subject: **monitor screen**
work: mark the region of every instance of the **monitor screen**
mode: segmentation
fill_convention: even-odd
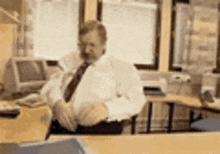
[[[44,59],[27,57],[12,57],[8,63],[5,75],[4,86],[5,84],[6,90],[10,93],[22,93],[39,92],[39,91],[47,81],[47,75],[46,70],[47,72],[47,67],[46,63]]]
[[[39,81],[46,80],[46,76],[44,71],[44,67],[42,61],[37,61],[37,60],[35,61],[16,61],[17,68],[18,70],[18,74],[20,82]]]

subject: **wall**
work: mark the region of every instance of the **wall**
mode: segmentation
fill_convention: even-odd
[[[10,57],[14,55],[14,38],[15,34],[14,36],[16,25],[14,24],[10,24],[0,23],[0,55],[0,82],[3,82],[3,78],[5,70],[5,67]]]
[[[164,72],[168,72],[169,70],[169,52],[171,47],[170,46],[171,37],[170,39],[171,27],[171,22],[172,4],[172,0],[162,0],[161,13],[161,33],[160,44],[159,67],[159,71]]]

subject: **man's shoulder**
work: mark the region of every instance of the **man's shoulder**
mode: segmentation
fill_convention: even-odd
[[[128,76],[131,76],[139,78],[138,71],[134,65],[133,63],[126,61],[116,57],[113,56],[109,59],[111,59],[111,63],[112,69],[114,72],[116,76],[121,76],[116,79],[120,80],[122,79],[123,80],[127,79]]]
[[[71,59],[75,59],[80,58],[79,54],[80,56],[80,52],[78,51],[73,51],[75,52],[71,52],[66,54],[62,57],[60,58],[60,62],[62,60]]]
[[[110,56],[109,57],[109,58],[111,62],[111,63],[113,66],[119,68],[124,67],[128,68],[126,67],[134,67],[134,65],[130,62],[128,62],[122,59],[115,57],[117,56],[112,55]]]
[[[78,51],[74,51],[76,52],[71,52],[65,55],[61,58],[60,57],[59,64],[63,69],[69,69],[67,68],[71,69],[72,67],[73,66],[74,66],[76,62],[81,60],[80,57],[80,52]]]

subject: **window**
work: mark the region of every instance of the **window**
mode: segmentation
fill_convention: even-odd
[[[208,72],[212,72],[216,65],[216,54],[218,42],[218,11],[216,7],[213,8],[206,5],[197,5],[191,6],[187,3],[178,3],[173,7],[177,8],[173,11],[173,23],[176,23],[172,26],[173,34],[175,32],[175,37],[172,36],[173,40],[171,42],[175,45],[171,45],[171,54],[170,70],[178,70],[175,68],[179,67],[180,69],[189,73],[198,74],[202,74]],[[174,46],[174,53],[172,50]]]
[[[58,1],[52,0],[44,0],[37,2],[36,17],[34,27],[34,57],[42,57],[48,60],[57,60],[67,53],[77,50],[78,32],[79,8],[79,0],[62,0]]]
[[[146,65],[157,66],[157,50],[158,46],[157,41],[158,15],[159,14],[158,10],[159,8],[157,3],[151,3],[144,1],[139,1],[141,2],[136,1],[126,0],[123,1],[103,0],[103,6],[102,11],[103,9],[102,23],[106,26],[108,34],[107,49],[107,54],[112,54],[119,58],[133,63],[136,65]]]
[[[170,70],[173,71],[181,71],[182,69],[183,61],[188,58],[186,54],[185,50],[187,50],[186,45],[187,47],[187,43],[189,43],[189,39],[187,33],[187,32],[190,28],[190,24],[189,22],[191,13],[190,6],[188,3],[181,3],[183,2],[174,4],[173,5],[176,9],[172,11],[172,33],[176,35],[171,35],[171,53]]]

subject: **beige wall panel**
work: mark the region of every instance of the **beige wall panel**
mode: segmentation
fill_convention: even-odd
[[[15,25],[13,24],[8,24],[0,23],[0,43],[1,41],[0,46],[0,82],[4,81],[3,80],[3,76],[5,71],[5,68],[6,64],[11,56],[13,56],[13,49],[14,35],[14,31]]]
[[[168,72],[169,70],[169,56],[170,42],[171,24],[171,18],[172,4],[172,0],[163,0],[162,4],[161,19],[161,32],[160,49],[159,66],[159,71],[164,72]]]
[[[85,6],[86,4],[85,9],[85,21],[92,20],[96,20],[97,8],[97,0],[86,0],[86,2]]]

